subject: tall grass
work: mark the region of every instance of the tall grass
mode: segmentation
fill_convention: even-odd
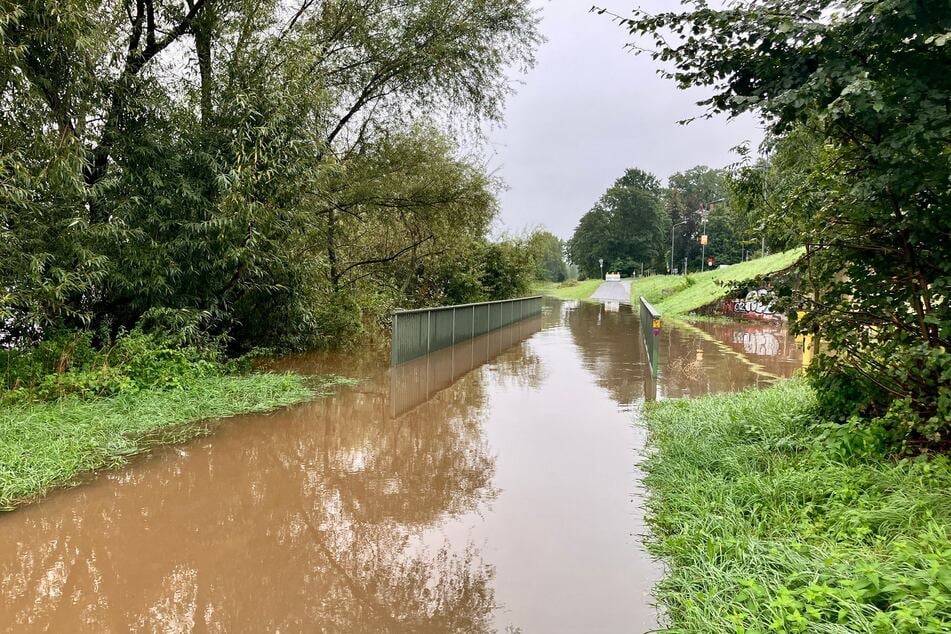
[[[815,425],[809,418],[814,396],[805,384],[795,379],[766,390],[658,403],[645,410],[654,450],[646,461],[651,551],[669,564],[668,573],[655,590],[673,632],[951,632],[951,463],[945,455],[896,461],[877,454],[875,441],[836,427]]]
[[[723,283],[746,280],[768,273],[787,268],[803,255],[803,249],[794,249],[720,269],[715,269],[687,276],[677,275],[660,275],[635,280],[632,286],[632,302],[636,303],[639,296],[643,296],[665,315],[675,315],[688,313],[727,295],[728,289]]]
[[[120,393],[111,397],[86,399],[73,395],[49,401],[27,402],[0,407],[0,509],[9,509],[20,503],[39,496],[53,487],[67,484],[81,473],[122,464],[132,455],[143,451],[156,443],[176,441],[201,433],[207,429],[200,421],[243,413],[266,411],[312,398],[318,389],[307,384],[304,378],[296,375],[253,374],[241,376],[192,377],[186,385],[172,389],[150,389]]]

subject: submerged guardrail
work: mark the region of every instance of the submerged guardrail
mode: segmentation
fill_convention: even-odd
[[[648,357],[650,363],[652,376],[656,378],[658,373],[659,353],[658,343],[661,325],[661,314],[642,296],[640,296],[640,328],[644,344]]]
[[[541,329],[542,320],[540,315],[535,315],[498,329],[393,367],[390,373],[390,413],[392,418],[396,418],[431,399],[437,392],[447,388],[467,373],[517,346]],[[526,363],[527,357],[521,354],[514,363]]]
[[[392,315],[392,349],[391,362],[394,366],[438,350],[506,326],[527,317],[540,314],[543,300],[540,295],[525,298],[412,310],[395,311]]]

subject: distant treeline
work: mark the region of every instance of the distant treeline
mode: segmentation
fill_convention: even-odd
[[[698,166],[684,172],[671,175],[665,188],[656,176],[636,168],[626,170],[581,219],[567,245],[568,257],[585,277],[597,277],[602,269],[599,260],[603,260],[604,271],[619,271],[626,274],[646,272],[667,273],[671,266],[671,246],[675,256],[673,267],[682,271],[685,258],[688,271],[701,271],[704,258],[714,266],[737,263],[769,251],[784,250],[798,244],[795,236],[766,227],[762,220],[762,209],[743,191],[738,172]]]

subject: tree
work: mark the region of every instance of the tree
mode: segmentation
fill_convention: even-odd
[[[774,136],[782,137],[804,127],[820,144],[805,173],[809,217],[798,221],[807,250],[802,272],[807,286],[794,298],[807,314],[794,328],[816,333],[827,346],[810,369],[824,414],[842,420],[855,416],[872,419],[897,438],[912,442],[943,442],[951,432],[951,308],[946,291],[951,285],[951,163],[947,160],[951,132],[951,76],[945,71],[951,64],[951,4],[905,0],[764,0],[732,4],[722,11],[694,1],[690,10],[637,15],[623,22],[632,33],[650,36],[656,47],[654,58],[672,66],[668,73],[680,86],[709,85],[714,94],[704,102],[713,112],[761,114]]]
[[[395,269],[484,238],[493,213],[495,184],[473,157],[462,155],[449,139],[473,132],[479,121],[497,119],[510,88],[503,69],[530,67],[538,40],[537,16],[524,0],[241,0],[151,0],[94,2],[30,0],[0,9],[0,169],[4,185],[0,190],[0,313],[6,342],[29,342],[58,327],[127,327],[144,320],[158,327],[194,329],[231,338],[238,349],[257,344],[301,346],[334,339],[326,313],[342,303],[361,320],[362,307],[375,314],[405,300],[399,294],[412,286],[393,283]]]
[[[567,265],[564,258],[565,246],[564,242],[552,233],[542,230],[532,232],[528,240],[528,246],[532,253],[536,264],[536,279],[546,281],[561,282],[567,279]]]
[[[599,259],[603,259],[606,271],[614,270],[630,272],[640,271],[641,265],[648,268],[660,265],[664,255],[664,233],[669,224],[661,200],[661,187],[656,177],[639,169],[628,169],[605,193],[592,209],[583,216],[567,244],[568,257],[587,277],[598,277],[600,273]]]
[[[697,166],[684,172],[676,173],[669,178],[666,199],[667,212],[675,228],[675,249],[677,261],[673,263],[675,267],[681,267],[683,257],[688,258],[688,270],[700,270],[701,265],[703,222],[704,215],[708,218],[707,231],[710,240],[705,254],[725,263],[740,261],[741,256],[734,247],[737,241],[734,223],[728,218],[730,202],[727,198],[726,181],[726,171],[705,166]]]
[[[572,236],[568,241],[566,250],[570,260],[578,269],[581,276],[589,278],[598,278],[601,274],[601,267],[598,260],[604,259],[611,239],[610,216],[608,212],[599,202],[594,207],[582,216]]]
[[[776,249],[788,249],[802,244],[802,238],[821,206],[821,198],[810,189],[809,175],[820,160],[823,149],[823,140],[806,126],[798,126],[784,135],[770,135],[763,144],[764,155],[754,161],[747,161],[737,166],[729,175],[728,184],[729,197],[737,220],[757,234],[746,238],[756,237],[755,243],[745,245],[754,249],[758,247],[759,235],[764,235],[766,243]]]

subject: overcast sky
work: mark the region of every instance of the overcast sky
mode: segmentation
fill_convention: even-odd
[[[623,47],[630,39],[623,28],[606,16],[587,12],[594,0],[534,0],[542,11],[541,30],[548,40],[538,51],[536,68],[520,78],[522,83],[507,104],[504,127],[489,132],[489,164],[510,188],[501,195],[501,229],[515,234],[541,224],[560,237],[569,238],[580,218],[627,167],[640,167],[660,177],[665,184],[669,175],[697,165],[724,166],[738,159],[731,148],[747,140],[757,145],[763,134],[753,118],[728,121],[725,117],[679,125],[676,121],[703,113],[694,103],[705,95],[700,91],[679,91],[673,82],[656,75],[656,63],[645,55],[638,56]],[[673,0],[603,0],[597,4],[625,16],[636,3],[650,11],[678,6]]]

